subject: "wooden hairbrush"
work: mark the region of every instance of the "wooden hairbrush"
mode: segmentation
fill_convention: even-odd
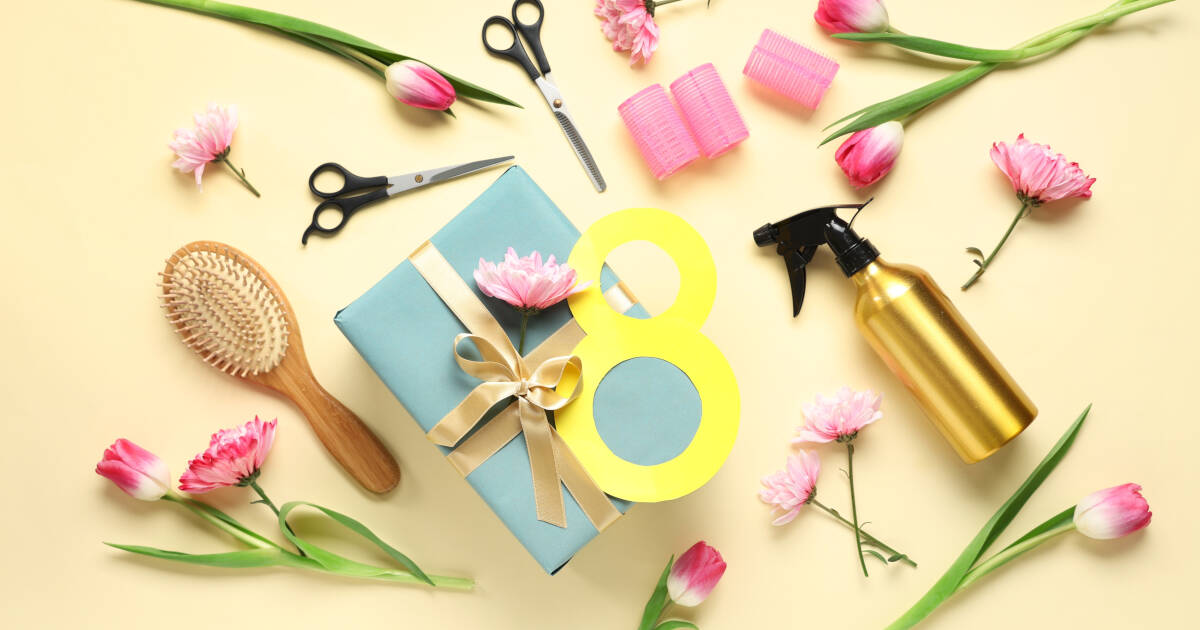
[[[319,385],[312,373],[304,352],[298,325],[287,298],[272,277],[251,258],[231,246],[211,241],[197,241],[180,248],[168,259],[162,277],[162,300],[167,318],[181,335],[183,341],[210,365],[239,378],[276,390],[291,399],[304,413],[320,441],[344,469],[365,488],[381,494],[397,486],[400,474],[397,462],[368,427],[360,419]]]

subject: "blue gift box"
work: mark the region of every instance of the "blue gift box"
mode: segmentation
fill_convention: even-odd
[[[451,351],[453,338],[467,330],[407,259],[335,317],[335,323],[426,433],[480,383],[460,370]],[[480,196],[429,240],[477,295],[515,343],[519,334],[520,316],[511,306],[479,293],[472,277],[480,258],[499,261],[510,245],[524,256],[535,250],[565,262],[580,233],[520,167],[511,167]],[[659,464],[679,454],[693,438],[700,416],[699,399],[691,382],[678,369],[657,359],[639,358],[621,363],[606,376],[589,373],[585,363],[584,378],[604,378],[596,394],[593,413],[604,442],[620,457],[641,465]],[[529,462],[523,435],[518,435],[465,478],[546,571],[553,574],[598,533],[569,492],[563,492],[568,527],[562,528],[537,520]],[[563,302],[530,319],[525,349],[534,348],[571,319],[568,306]],[[618,284],[617,277],[606,267],[602,273],[601,289],[607,291]],[[624,313],[632,317],[649,317],[640,305],[635,304]],[[612,497],[612,504],[623,514],[632,504]],[[641,385],[652,381],[657,394],[652,398],[642,392]]]

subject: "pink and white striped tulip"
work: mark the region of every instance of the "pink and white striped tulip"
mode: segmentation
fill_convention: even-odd
[[[1143,487],[1133,483],[1127,483],[1122,485],[1097,491],[1084,497],[1077,505],[1074,512],[1073,520],[1078,532],[1095,539],[1112,539],[1122,537],[1146,527],[1150,522],[1152,515],[1147,502],[1140,492]]]
[[[390,64],[385,73],[387,92],[402,103],[418,108],[442,111],[447,109],[456,101],[456,92],[453,86],[439,73],[424,63],[409,59]]]
[[[513,247],[508,247],[504,261],[498,264],[480,259],[479,266],[474,272],[474,278],[481,292],[490,297],[501,299],[522,312],[532,314],[545,309],[588,287],[590,282],[578,284],[575,270],[565,264],[558,264],[553,254],[544,262],[539,252],[535,251],[529,256],[519,257]]]
[[[904,131],[903,125],[897,121],[891,121],[880,125],[855,132],[836,150],[835,159],[854,187],[863,188],[873,184],[890,172],[903,145]]]
[[[157,456],[126,439],[117,439],[104,453],[95,470],[98,474],[110,480],[122,490],[134,498],[147,501],[159,500],[169,492],[171,483],[169,471],[165,463]]]
[[[682,606],[690,607],[698,605],[706,599],[724,574],[727,566],[720,553],[714,548],[703,541],[699,541],[680,556],[673,565],[667,581],[667,588],[671,600]]]
[[[889,17],[886,8],[880,0],[819,0],[817,9],[813,16],[816,22],[829,33],[856,32],[882,32],[889,28]]]

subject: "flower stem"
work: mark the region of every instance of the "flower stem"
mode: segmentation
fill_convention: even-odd
[[[1067,23],[1039,35],[1038,39],[1047,42],[1061,35],[1084,28],[1088,28],[1106,23],[1128,14],[1144,10],[1174,0],[1135,0],[1135,1],[1118,3],[1098,12]],[[1025,47],[1018,46],[1011,50],[1021,50]]]
[[[249,477],[243,482],[256,492],[261,499],[252,503],[260,503],[264,504],[271,509],[278,518],[280,512],[277,507],[257,483],[258,470]],[[295,534],[290,525],[283,523],[284,527],[286,527],[288,532],[295,536]],[[307,557],[307,555],[303,550],[296,546],[297,551],[301,557]]]
[[[522,316],[518,349],[518,354],[522,356],[524,355],[524,347],[526,336],[528,322],[530,315],[529,311],[522,311]]]
[[[246,483],[260,496],[260,501],[255,501],[267,505],[278,517],[279,513],[279,509],[271,500],[257,483],[255,479],[251,479]]]
[[[244,170],[239,169],[229,160],[227,156],[221,156],[218,159],[229,167],[229,168],[256,197],[261,197],[261,195],[257,189],[249,182],[245,176]]]
[[[979,563],[967,573],[954,591],[956,593],[964,589],[989,573],[1045,542],[1049,539],[1076,528],[1074,521],[1069,520],[1059,526],[1048,530],[1017,544],[1011,546]]]
[[[225,532],[237,540],[249,546],[259,548],[272,548],[281,549],[278,545],[267,539],[248,530],[240,529],[198,506],[203,504],[170,491],[161,499],[178,504]]]
[[[861,536],[863,541],[872,546],[876,547],[885,551],[892,556],[899,556],[898,560],[914,568],[918,565],[905,554],[884,543],[872,535],[855,527],[853,523],[845,518],[835,509],[826,506],[813,498],[809,502],[829,514],[845,526],[853,530],[857,530]]]
[[[1031,202],[1024,199],[1018,212],[1000,241],[993,250],[983,261],[979,263],[979,268],[960,289],[964,291],[971,287],[982,275],[990,265],[997,254],[1008,239],[1019,221],[1031,211]]]
[[[850,490],[850,496],[853,525],[854,523],[855,540],[858,558],[865,577],[869,577],[862,548],[862,534],[857,515],[853,470],[853,458],[854,448],[852,442],[846,442],[848,458],[848,475]]]

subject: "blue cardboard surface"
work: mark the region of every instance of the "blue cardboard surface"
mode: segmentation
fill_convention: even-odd
[[[427,432],[480,382],[459,370],[451,351],[454,336],[466,330],[409,261],[405,260],[371,289],[337,314],[334,322],[422,428]],[[498,262],[510,245],[524,256],[535,250],[565,262],[580,233],[522,169],[514,166],[430,239],[515,341],[519,335],[520,315],[504,302],[481,295],[471,275],[481,257]],[[698,397],[690,381],[667,372],[676,368],[651,361],[628,361],[614,368],[598,393],[594,409],[605,440],[615,452],[635,463],[655,464],[675,457],[691,440],[699,420]],[[567,528],[537,521],[528,458],[523,436],[519,435],[466,477],[470,484],[545,570],[553,574],[598,533],[564,487]],[[525,348],[534,348],[572,318],[565,301],[530,319]],[[696,401],[688,404],[654,406],[653,419],[639,412],[640,383],[653,382],[663,400]],[[605,266],[600,283],[603,291],[618,283],[617,277]],[[644,318],[649,315],[637,304],[625,315]],[[631,503],[613,498],[614,507],[625,513]],[[634,423],[653,423],[654,431],[644,431]],[[584,378],[601,378],[588,372],[584,365]]]

